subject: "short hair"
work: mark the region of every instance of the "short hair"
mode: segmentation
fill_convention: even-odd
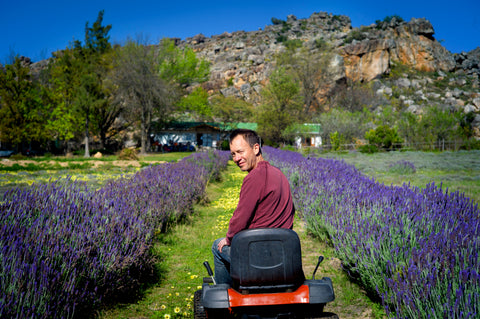
[[[254,145],[257,144],[260,146],[260,154],[262,153],[261,150],[261,139],[259,135],[254,130],[246,129],[234,129],[230,134],[230,143],[236,137],[240,135],[244,138],[247,143],[253,148]]]

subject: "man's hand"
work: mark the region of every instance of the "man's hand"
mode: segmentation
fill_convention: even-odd
[[[228,247],[226,238],[223,238],[218,244],[218,250],[221,254],[222,252],[223,247],[227,245]]]

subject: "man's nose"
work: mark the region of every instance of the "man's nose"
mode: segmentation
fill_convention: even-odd
[[[239,160],[239,156],[236,154],[231,156],[233,157],[232,158],[234,162],[237,162]]]

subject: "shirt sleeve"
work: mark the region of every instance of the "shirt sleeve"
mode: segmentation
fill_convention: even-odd
[[[230,245],[232,239],[235,234],[245,229],[247,229],[253,219],[261,194],[265,181],[257,177],[260,170],[259,170],[254,173],[255,169],[245,177],[241,188],[239,201],[236,209],[233,214],[232,218],[230,219],[229,226],[226,236],[227,244]]]

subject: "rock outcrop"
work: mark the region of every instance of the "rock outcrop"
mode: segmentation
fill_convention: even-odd
[[[255,104],[259,101],[259,91],[266,83],[271,72],[275,68],[275,57],[285,49],[284,43],[289,40],[301,40],[304,46],[315,51],[319,42],[327,43],[336,53],[331,65],[336,65],[339,71],[335,76],[335,82],[342,78],[358,81],[370,81],[380,77],[390,71],[392,63],[402,63],[420,71],[437,72],[449,72],[456,71],[478,75],[479,62],[478,52],[454,55],[444,48],[434,37],[434,29],[429,20],[412,18],[408,23],[395,17],[386,22],[377,21],[374,25],[352,28],[350,18],[346,16],[318,12],[305,19],[298,19],[291,14],[286,20],[272,19],[273,24],[267,26],[263,29],[249,32],[239,31],[206,37],[200,34],[182,41],[177,39],[178,46],[191,46],[198,56],[211,62],[211,78],[204,86],[212,93],[220,93],[227,96],[236,96]]]
[[[399,62],[403,64],[408,65],[418,70],[430,72],[441,70],[447,72],[454,70],[456,64],[453,55],[449,52],[438,42],[433,37],[434,32],[431,23],[424,19],[417,19],[413,18],[410,22],[400,22],[396,19],[392,19],[391,23],[386,25],[376,25],[360,28],[365,40],[360,41],[354,40],[352,44],[346,45],[340,49],[346,61],[347,69],[347,74],[353,81],[369,81],[382,75],[388,71],[391,62]]]

